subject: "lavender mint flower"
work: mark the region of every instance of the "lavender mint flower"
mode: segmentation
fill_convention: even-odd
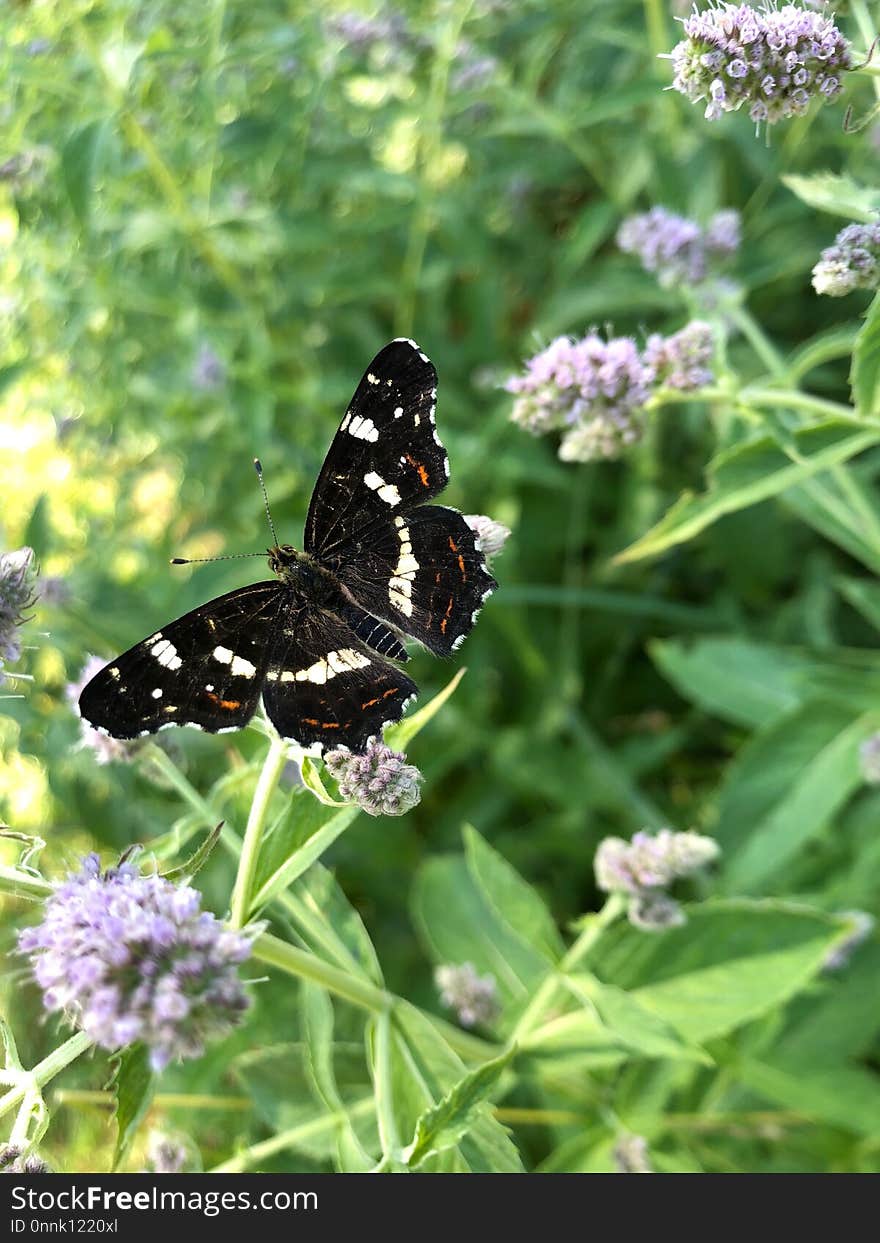
[[[812,272],[812,283],[817,293],[837,297],[843,296],[857,289],[876,289],[880,284],[880,224],[850,224],[840,231],[831,247],[824,249]]]
[[[184,1172],[188,1164],[191,1164],[191,1153],[188,1145],[182,1138],[155,1130],[149,1135],[146,1147],[146,1155],[147,1169],[142,1172],[160,1174],[176,1174]]]
[[[28,1153],[26,1149],[17,1144],[7,1143],[0,1146],[0,1172],[7,1174],[20,1174],[33,1175],[50,1173],[49,1166],[35,1152]]]
[[[667,388],[683,391],[692,391],[710,383],[713,379],[712,362],[714,351],[714,340],[711,325],[700,321],[692,321],[683,329],[667,338],[654,334],[647,341],[644,357],[659,384]]]
[[[622,252],[637,256],[646,271],[655,274],[663,287],[700,285],[725,260],[737,252],[740,242],[740,220],[738,211],[727,209],[717,212],[704,229],[694,221],[657,206],[645,213],[629,216],[618,229],[617,243]]]
[[[683,19],[685,38],[671,52],[674,71],[673,87],[693,102],[706,101],[705,116],[709,121],[747,105],[751,120],[771,124],[793,116],[803,115],[814,97],[826,103],[841,92],[841,74],[853,66],[849,46],[831,17],[790,4],[777,8],[767,5],[759,10],[747,4],[721,3]]]
[[[226,378],[226,368],[222,360],[208,343],[202,343],[192,367],[191,377],[194,387],[203,392],[213,392],[222,388]]]
[[[558,455],[567,462],[618,458],[623,448],[637,441],[642,434],[643,410],[650,394],[651,371],[644,363],[632,338],[616,338],[606,342],[594,332],[577,342],[561,337],[528,362],[525,375],[511,378],[504,387],[517,396],[511,415],[513,421],[535,434],[553,430],[567,430]]]
[[[78,706],[79,697],[86,684],[103,668],[106,662],[97,656],[89,655],[78,679],[66,685],[65,696],[80,721],[80,746],[93,752],[97,763],[102,765],[114,761],[125,761],[131,759],[138,747],[138,743],[118,740],[93,727],[80,716]]]
[[[445,964],[436,968],[434,976],[442,1004],[455,1012],[461,1026],[470,1027],[491,1023],[497,1016],[500,1008],[495,980],[492,975],[480,976],[471,962],[466,962],[459,965]]]
[[[21,652],[19,629],[26,619],[26,613],[36,600],[34,589],[35,574],[33,565],[34,555],[32,548],[24,547],[11,552],[0,554],[0,668],[4,662],[17,660]]]
[[[99,1046],[113,1052],[141,1040],[147,1045],[153,1069],[162,1069],[172,1060],[201,1056],[207,1041],[227,1033],[240,1019],[249,1003],[236,969],[251,953],[251,937],[225,929],[212,913],[201,911],[201,893],[187,884],[175,885],[157,875],[143,875],[128,861],[102,873],[98,857],[94,853],[83,860],[81,870],[59,885],[45,904],[43,922],[20,933],[19,950],[30,958],[46,1011],[63,1014]]]
[[[500,553],[511,533],[509,528],[485,515],[463,515],[464,519],[474,532],[479,542],[479,546],[485,557],[489,560]]]
[[[605,892],[626,894],[629,898],[628,917],[631,923],[643,930],[655,930],[685,923],[684,911],[665,891],[675,880],[691,876],[718,857],[719,849],[712,839],[694,832],[678,832],[665,828],[652,835],[645,831],[636,833],[630,842],[614,837],[605,838],[597,849],[594,864],[597,886]]]
[[[420,802],[420,785],[422,776],[417,767],[406,763],[406,755],[394,751],[382,742],[371,739],[364,754],[358,755],[341,748],[325,754],[325,765],[338,784],[340,796],[345,800],[354,802],[369,815],[403,815]]]

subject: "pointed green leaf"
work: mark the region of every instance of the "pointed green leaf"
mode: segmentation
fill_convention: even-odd
[[[850,378],[854,402],[858,413],[866,418],[880,414],[880,292],[871,303],[864,323],[856,339]]]
[[[440,1102],[426,1110],[418,1120],[412,1142],[404,1151],[403,1158],[409,1166],[416,1167],[429,1156],[458,1144],[470,1128],[478,1110],[485,1112],[486,1104],[502,1073],[514,1056],[515,1048],[511,1046],[496,1058],[486,1062],[461,1078]]]
[[[602,1022],[620,1043],[635,1053],[648,1058],[669,1058],[695,1061],[712,1066],[712,1060],[703,1051],[688,1045],[669,1024],[645,1007],[631,994],[610,984],[604,984],[590,973],[578,973],[565,978],[570,991],[581,1000],[594,1007]]]
[[[475,829],[465,825],[463,832],[468,868],[476,884],[494,913],[510,932],[521,938],[549,960],[554,963],[561,957],[564,947],[553,918],[536,890],[531,887],[500,854],[490,847]]]
[[[220,822],[209,834],[192,855],[181,864],[161,874],[165,879],[176,883],[184,880],[188,880],[195,876],[207,862],[221,835],[224,822]]]
[[[145,1045],[140,1043],[122,1051],[113,1058],[113,1075],[110,1085],[114,1101],[114,1111],[117,1127],[117,1138],[113,1160],[113,1171],[117,1170],[127,1154],[138,1128],[150,1105],[155,1088],[155,1076],[150,1068],[148,1051]]]
[[[808,206],[841,218],[869,223],[874,221],[880,208],[880,190],[862,185],[849,176],[830,173],[819,173],[811,175],[789,175],[781,177],[783,184]]]
[[[385,732],[385,740],[388,746],[395,750],[405,752],[411,741],[439,711],[455,691],[466,672],[466,668],[462,668],[453,677],[446,686],[425,705],[399,722],[387,728]]]

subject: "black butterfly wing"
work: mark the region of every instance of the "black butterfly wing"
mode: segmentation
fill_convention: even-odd
[[[473,626],[482,604],[498,585],[487,569],[474,532],[456,510],[427,504],[395,517],[382,531],[374,530],[370,539],[352,556],[332,558],[329,564],[338,578],[367,611],[424,644],[433,653],[446,657],[456,650]]]
[[[257,708],[272,645],[272,637],[288,591],[276,580],[241,587],[211,601],[167,625],[108,664],[86,685],[79,699],[80,714],[91,725],[119,739],[132,739],[172,725],[194,725],[213,734],[243,727]]]
[[[306,749],[332,749],[343,746],[356,753],[362,752],[371,737],[380,737],[384,725],[400,719],[409,700],[417,693],[416,683],[356,637],[352,629],[335,615],[292,593],[289,610],[273,646],[265,677],[262,700],[271,722],[282,737],[297,742]]]
[[[358,545],[377,523],[384,527],[392,514],[440,494],[449,479],[448,457],[434,426],[437,380],[433,365],[414,342],[400,338],[385,346],[374,358],[360,382],[328,452],[313,493],[306,522],[305,550],[324,560],[336,551],[349,550]]]
[[[402,339],[391,342],[375,357],[361,381],[332,444],[313,493],[306,525],[305,547],[336,575],[360,606],[441,655],[450,655],[469,631],[484,600],[497,585],[488,571],[474,534],[456,510],[423,504],[443,491],[449,478],[448,458],[436,430],[434,417],[437,383],[434,367],[414,342]]]

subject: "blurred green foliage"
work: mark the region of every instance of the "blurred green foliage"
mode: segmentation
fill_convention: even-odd
[[[572,468],[510,424],[502,381],[551,336],[611,324],[615,333],[675,330],[686,309],[613,246],[621,218],[657,203],[701,220],[722,206],[742,211],[745,238],[736,272],[751,313],[786,361],[811,340],[844,342],[809,359],[809,388],[820,398],[848,404],[848,354],[868,297],[815,298],[809,270],[838,227],[780,180],[825,171],[863,176],[870,137],[843,133],[840,109],[826,108],[758,140],[744,116],[708,125],[684,100],[663,91],[678,27],[661,0],[442,1],[398,6],[376,40],[347,37],[332,8],[284,0],[132,4],[125,0],[38,0],[5,7],[0,23],[0,542],[31,545],[56,588],[29,629],[23,696],[0,704],[0,816],[47,839],[51,875],[89,847],[112,853],[197,827],[174,791],[144,764],[96,766],[63,693],[90,652],[109,657],[185,610],[264,571],[245,561],[171,570],[168,557],[259,550],[268,540],[250,458],[261,456],[280,537],[295,544],[324,451],[363,367],[390,336],[414,334],[440,372],[438,423],[452,459],[448,503],[505,521],[515,532],[495,570],[502,584],[461,653],[463,685],[409,749],[425,775],[423,803],[402,820],[359,819],[324,858],[368,930],[389,989],[438,1013],[430,960],[471,960],[483,971],[522,956],[502,994],[511,1006],[543,977],[547,960],[494,927],[460,853],[462,824],[469,823],[540,892],[558,926],[597,906],[591,859],[602,837],[668,824],[717,834],[724,851],[717,903],[659,939],[621,927],[594,966],[606,988],[635,989],[666,1034],[708,1047],[714,1067],[640,1047],[631,1014],[613,1039],[585,1021],[542,1060],[536,1055],[503,1102],[525,1165],[546,1170],[606,1169],[620,1127],[648,1135],[658,1169],[876,1169],[880,1126],[876,942],[839,975],[818,975],[835,911],[878,908],[880,793],[861,782],[857,746],[880,726],[875,573],[880,563],[877,448],[732,512],[659,556],[615,562],[688,489],[701,493],[712,455],[803,427],[777,411],[745,417],[695,403],[662,408],[646,441],[622,463]],[[165,1074],[160,1090],[189,1094],[189,1106],[154,1105],[156,1117],[193,1135],[207,1169],[246,1145],[315,1117],[315,1080],[299,1041],[333,1040],[339,1090],[347,1102],[369,1098],[361,1017],[343,1004],[334,1010],[273,976],[247,1025],[200,1061]],[[217,789],[228,822],[243,825],[263,742],[256,733],[210,738],[183,731],[162,741],[196,790]],[[695,993],[693,1030],[663,998],[663,981],[733,958],[777,985],[726,1015]],[[59,1169],[108,1169],[115,1140],[105,1109],[84,1103],[59,1106],[45,1149]],[[8,1014],[31,1065],[56,1044],[56,1027],[38,1024],[39,999],[12,967]],[[328,1169],[339,1149],[325,1134],[266,1156],[259,1169]],[[226,910],[233,866],[217,853],[198,880],[211,907]],[[747,335],[732,336],[728,363],[744,381],[762,381],[765,365]],[[862,539],[833,519],[827,490],[858,488]],[[452,673],[422,653],[411,666],[427,700]],[[495,1132],[458,1160],[516,1167]],[[104,1059],[70,1069],[62,1086],[103,1089]],[[346,1152],[375,1144],[375,1122],[356,1104]],[[5,949],[29,908],[6,902]],[[434,1049],[424,1016],[410,1008],[411,1037]],[[871,92],[854,77],[846,100],[864,112]],[[435,1048],[438,1083],[453,1074]]]

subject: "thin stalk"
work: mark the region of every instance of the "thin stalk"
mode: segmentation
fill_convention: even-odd
[[[781,406],[834,419],[839,419],[855,423],[864,427],[880,427],[880,422],[858,417],[851,406],[817,397],[797,390],[758,386],[750,386],[740,391],[738,399],[741,404],[748,406]]]
[[[749,311],[743,306],[733,305],[726,312],[748,341],[771,375],[782,380],[787,379],[787,370],[782,356]]]
[[[346,1112],[339,1111],[293,1127],[281,1132],[270,1138],[247,1148],[232,1158],[214,1167],[208,1172],[212,1174],[239,1173],[252,1168],[263,1160],[288,1148],[293,1148],[335,1129],[348,1119],[367,1117],[373,1111],[374,1103],[373,1097],[366,1097],[354,1103]]]
[[[615,893],[609,896],[600,911],[588,917],[581,932],[560,962],[557,970],[546,977],[523,1012],[510,1038],[510,1044],[520,1044],[538,1026],[542,1017],[555,1001],[563,985],[563,977],[582,963],[607,927],[621,916],[625,907],[624,895]]]
[[[77,1032],[49,1055],[29,1072],[21,1072],[21,1077],[18,1083],[0,1099],[0,1118],[21,1104],[27,1095],[40,1090],[63,1070],[92,1046],[92,1040],[83,1032]]]
[[[850,9],[866,48],[871,50],[878,33],[872,20],[865,0],[851,0]],[[880,71],[874,66],[870,65],[863,67],[862,71],[867,72],[873,77],[873,85],[876,98],[880,101],[880,80],[877,75]]]
[[[395,1159],[400,1149],[400,1141],[393,1101],[393,1081],[391,1055],[392,1032],[390,1011],[386,1009],[376,1017],[373,1035],[373,1064],[374,1096],[380,1141],[384,1158]]]
[[[242,844],[239,864],[231,900],[230,924],[235,929],[241,928],[247,922],[265,824],[271,798],[280,778],[287,759],[288,744],[278,737],[273,737],[255,791]]]
[[[215,1110],[239,1112],[251,1112],[254,1108],[253,1099],[245,1096],[215,1096],[208,1094],[180,1093],[156,1093],[151,1100],[151,1109]],[[59,1089],[53,1092],[52,1099],[55,1105],[65,1107],[91,1107],[111,1109],[115,1107],[115,1101],[111,1092],[96,1090]]]

